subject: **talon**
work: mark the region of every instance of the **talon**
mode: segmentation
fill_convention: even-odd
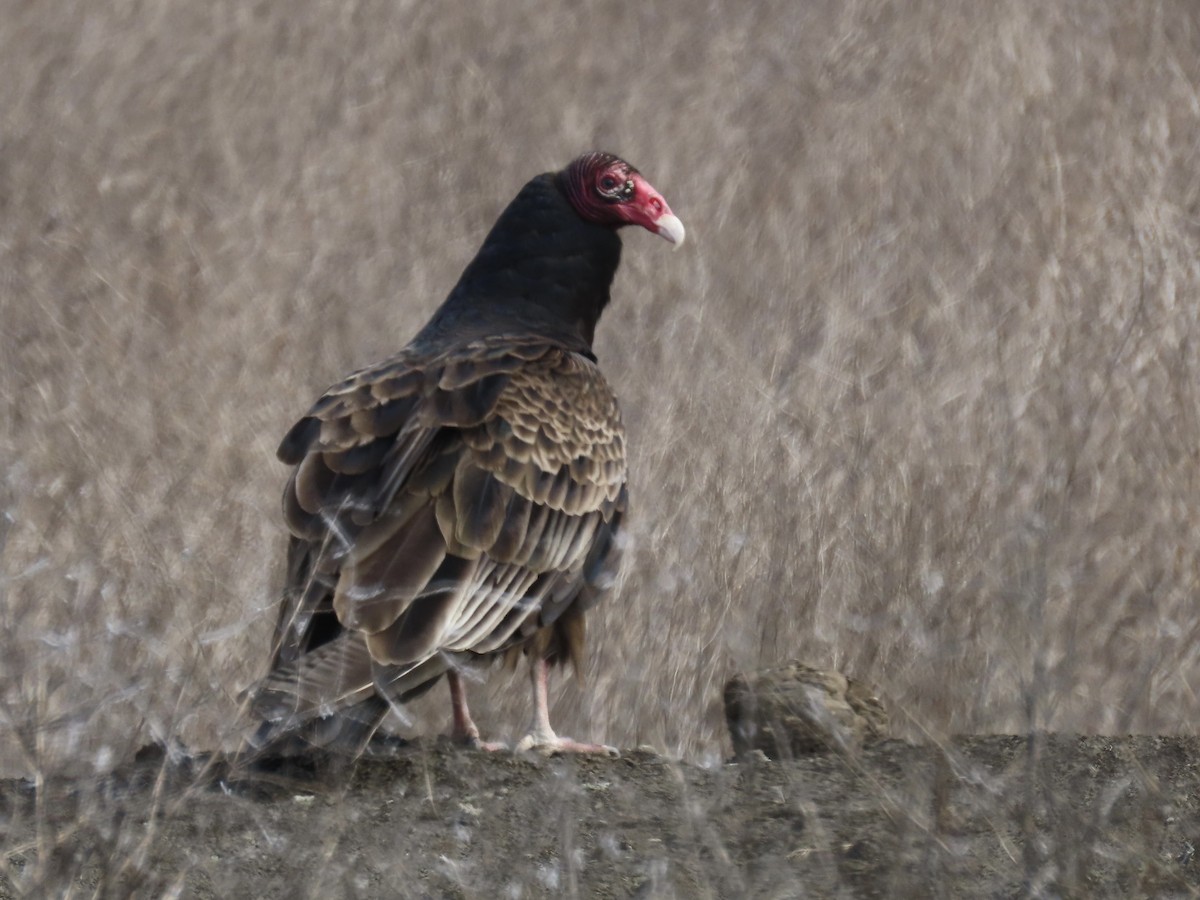
[[[555,736],[548,737],[531,734],[526,735],[517,745],[514,752],[518,753],[532,751],[546,756],[550,756],[567,753],[594,754],[605,756],[611,759],[619,758],[620,754],[617,748],[606,745],[579,742],[572,739]]]
[[[508,745],[501,741],[483,741],[477,736],[467,739],[461,742],[466,746],[474,749],[486,752],[494,752],[509,751]]]

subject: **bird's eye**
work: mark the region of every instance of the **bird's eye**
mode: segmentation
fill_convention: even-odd
[[[618,179],[610,175],[605,175],[600,182],[600,186],[606,191],[610,191],[617,187],[619,183]]]

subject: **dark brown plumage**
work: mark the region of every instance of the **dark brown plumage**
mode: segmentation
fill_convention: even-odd
[[[661,196],[629,165],[609,154],[593,153],[529,182],[500,218],[438,312],[403,351],[334,385],[285,436],[277,455],[294,468],[284,495],[284,516],[291,535],[285,593],[276,630],[271,669],[253,693],[251,713],[261,723],[253,742],[261,747],[299,738],[310,743],[362,747],[389,709],[427,690],[444,674],[450,678],[456,738],[478,742],[458,672],[504,652],[531,655],[536,716],[525,744],[561,749],[603,749],[557,737],[549,727],[545,690],[548,664],[582,661],[585,612],[615,585],[620,566],[627,495],[624,432],[616,399],[596,363],[590,344],[620,258],[619,226],[638,223],[678,244],[684,230]]]

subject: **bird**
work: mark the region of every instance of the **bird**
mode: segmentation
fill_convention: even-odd
[[[528,732],[514,749],[550,752],[615,752],[612,748],[559,736],[550,724],[547,685],[551,666],[568,664],[582,678],[586,613],[617,587],[628,542],[626,437],[616,396],[600,370],[592,341],[622,255],[621,228],[638,225],[677,246],[683,244],[686,230],[667,202],[636,168],[614,154],[596,151],[528,181],[500,215],[443,303],[403,350],[332,385],[285,434],[276,456],[291,469],[282,500],[288,536],[286,575],[267,674],[247,692],[253,747],[266,751],[297,745],[364,751],[388,715],[447,678],[452,706],[451,739],[492,751],[507,745],[483,740],[469,710],[464,678],[496,658],[529,659],[533,712]]]

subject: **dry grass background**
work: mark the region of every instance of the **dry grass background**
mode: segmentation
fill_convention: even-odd
[[[1012,729],[1190,732],[1200,712],[1199,476],[1200,11],[1193,3],[871,2],[472,4],[146,0],[0,3],[0,507],[4,532],[0,611],[0,756],[9,770],[109,763],[156,735],[210,747],[227,736],[238,693],[264,669],[284,539],[277,505],[285,474],[272,455],[281,434],[326,384],[401,347],[443,297],[496,214],[526,179],[594,146],[616,150],[641,167],[689,226],[689,244],[677,255],[648,235],[632,234],[597,351],[623,402],[631,437],[637,551],[623,595],[593,617],[589,690],[560,687],[556,718],[566,733],[712,760],[725,750],[716,698],[732,671],[793,656],[878,683],[907,734]],[[528,711],[524,680],[498,671],[475,694],[481,724],[493,734],[519,734]],[[447,707],[441,692],[416,725],[444,729]]]

